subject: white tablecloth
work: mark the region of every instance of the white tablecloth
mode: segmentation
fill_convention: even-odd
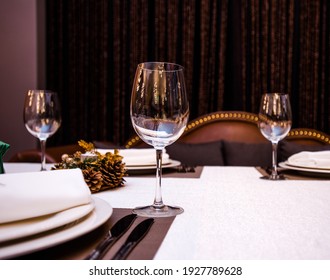
[[[235,259],[244,260],[251,259],[255,260],[268,259],[330,259],[330,181],[299,180],[273,181],[261,180],[259,172],[254,167],[205,167],[200,179],[163,178],[163,199],[165,203],[182,206],[186,212],[176,217],[169,231],[154,259],[205,259]],[[153,201],[155,182],[155,178],[127,177],[125,187],[119,189],[101,192],[94,195],[107,201],[112,207],[127,208],[149,204]],[[40,165],[28,164],[5,163],[6,172],[11,172],[39,170]]]

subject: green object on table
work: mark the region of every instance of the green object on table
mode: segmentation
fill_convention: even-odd
[[[9,149],[10,145],[1,141],[0,142],[0,174],[4,173],[3,161],[3,157],[7,150]]]

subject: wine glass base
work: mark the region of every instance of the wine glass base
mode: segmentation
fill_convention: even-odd
[[[268,175],[260,177],[261,179],[270,180],[285,180],[285,178],[282,174],[279,174],[275,175]]]
[[[166,205],[163,207],[159,208],[155,207],[152,205],[148,206],[140,207],[133,209],[133,213],[137,214],[138,216],[149,217],[155,217],[153,218],[162,217],[170,217],[178,215],[184,212],[183,208],[174,206],[170,206]]]

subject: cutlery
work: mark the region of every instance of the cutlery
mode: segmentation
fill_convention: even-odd
[[[154,219],[153,218],[149,218],[139,223],[133,230],[128,237],[125,242],[118,251],[112,259],[115,260],[124,260],[138,243],[140,242],[147,233],[151,227],[154,221]]]
[[[92,260],[101,259],[112,245],[126,232],[136,218],[138,216],[135,214],[132,214],[125,216],[115,223],[111,229],[109,231],[106,236],[98,245],[85,259],[86,260]]]

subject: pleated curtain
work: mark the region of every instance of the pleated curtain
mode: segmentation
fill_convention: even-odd
[[[146,61],[167,61],[184,65],[185,75],[191,110],[190,119],[218,110],[241,110],[257,113],[261,94],[267,91],[284,91],[290,94],[293,112],[293,126],[314,128],[330,133],[329,67],[330,17],[330,4],[325,0],[276,0],[208,0],[202,1],[178,0],[46,0],[46,37],[47,87],[59,92],[63,109],[63,123],[59,132],[52,141],[53,145],[75,143],[80,139],[106,141],[122,144],[134,133],[130,119],[129,110],[131,89],[137,64]]]

